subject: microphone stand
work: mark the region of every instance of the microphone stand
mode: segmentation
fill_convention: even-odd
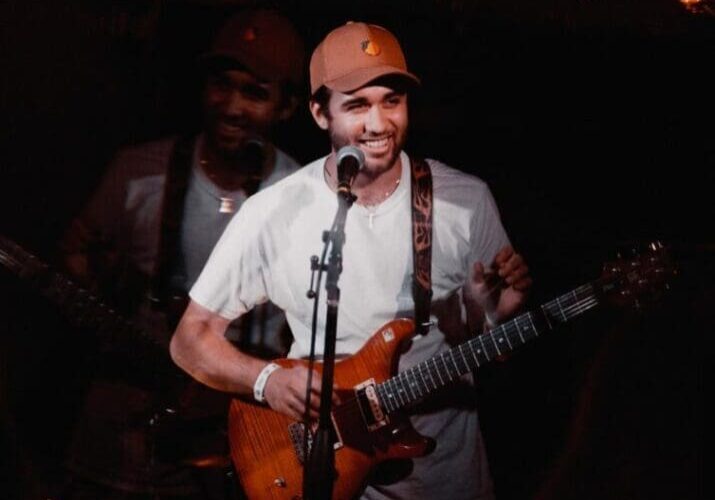
[[[342,251],[345,240],[345,223],[348,210],[356,198],[350,190],[338,188],[338,208],[332,230],[324,233],[323,237],[326,243],[332,242],[331,251],[327,267],[326,281],[327,305],[325,336],[325,346],[323,356],[322,385],[318,426],[304,471],[303,492],[305,500],[331,500],[335,476],[331,413],[333,380],[334,374],[336,334],[340,291],[337,285],[339,276],[342,271]]]

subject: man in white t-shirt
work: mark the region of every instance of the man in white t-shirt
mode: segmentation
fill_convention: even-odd
[[[382,324],[401,316],[414,316],[410,178],[411,159],[402,151],[408,127],[408,91],[420,82],[408,69],[398,41],[386,29],[361,23],[349,23],[329,33],[314,51],[310,65],[311,93],[310,110],[318,126],[329,133],[333,151],[247,201],[225,231],[190,294],[191,301],[171,342],[172,358],[192,376],[214,388],[255,397],[276,411],[297,419],[302,418],[308,370],[303,367],[277,368],[230,347],[222,335],[229,322],[269,299],[285,310],[294,338],[289,357],[302,357],[309,353],[313,302],[306,295],[310,282],[309,257],[320,252],[322,231],[329,228],[337,208],[336,153],[342,146],[355,145],[365,154],[365,166],[357,175],[351,189],[357,200],[347,215],[336,351],[340,356],[355,353]],[[531,280],[522,257],[512,250],[486,183],[433,160],[427,160],[433,179],[432,300],[431,313],[435,325],[427,335],[416,337],[398,364],[400,371],[452,346],[485,322],[499,322],[514,314],[524,303]],[[371,482],[364,491],[364,498],[493,498],[493,491],[469,379],[455,384],[450,389],[415,408],[410,417],[418,432],[436,439],[434,452],[415,460],[398,482]],[[325,304],[319,304],[317,335],[318,354],[322,353],[325,324]],[[320,390],[319,377],[313,377],[310,413],[317,416]],[[501,277],[497,287],[489,277]]]

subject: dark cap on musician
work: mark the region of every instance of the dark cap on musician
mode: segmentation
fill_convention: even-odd
[[[260,9],[238,12],[227,20],[215,37],[209,51],[200,57],[203,63],[230,62],[238,63],[259,78],[266,81],[287,81],[299,86],[303,80],[303,68],[305,57],[303,40],[291,22],[277,11]]]
[[[420,83],[419,79],[407,69],[406,60],[399,43],[393,34],[380,26],[358,22],[350,22],[330,32],[315,49],[310,60],[310,74],[311,94],[313,94],[322,86],[341,92],[351,92],[378,78],[389,75],[403,77],[411,84],[416,85]]]

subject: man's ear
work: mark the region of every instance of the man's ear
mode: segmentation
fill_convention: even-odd
[[[329,121],[323,108],[319,103],[314,100],[309,100],[309,109],[317,125],[323,130],[327,130],[329,125]]]

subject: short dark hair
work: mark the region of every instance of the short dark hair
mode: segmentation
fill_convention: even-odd
[[[329,107],[329,103],[332,92],[329,88],[322,84],[315,93],[311,96],[310,101],[315,103],[321,108],[322,112],[327,118],[331,118]]]

